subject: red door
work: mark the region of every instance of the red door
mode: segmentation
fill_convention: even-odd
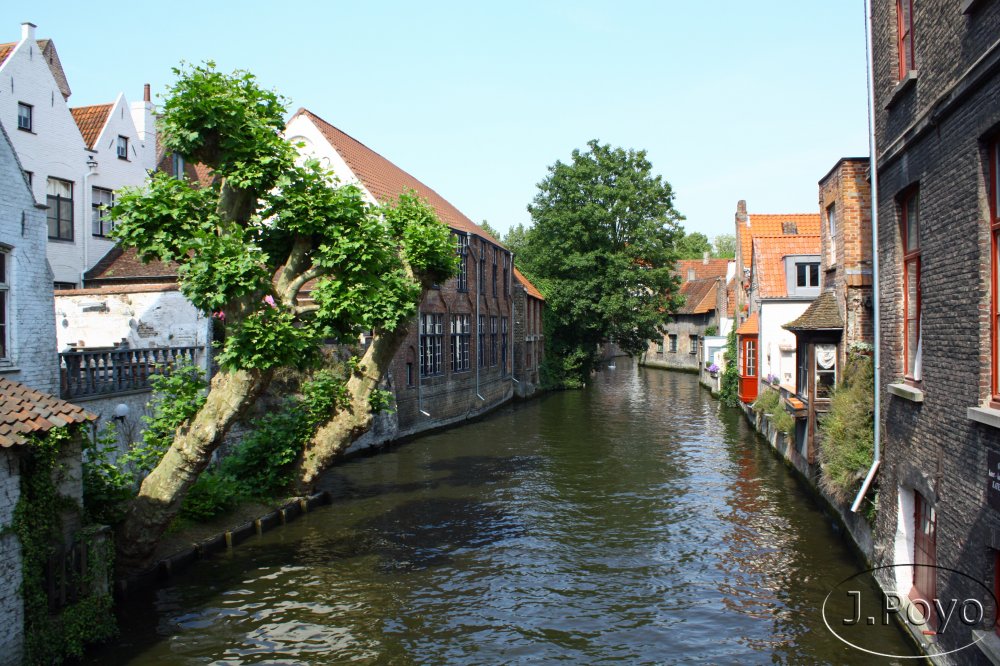
[[[757,335],[747,335],[740,338],[739,394],[740,400],[745,403],[751,403],[756,399],[758,391],[757,370]]]

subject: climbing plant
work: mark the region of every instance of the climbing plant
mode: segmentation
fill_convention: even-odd
[[[737,359],[737,341],[734,326],[728,334],[727,345],[725,353],[725,367],[720,386],[720,399],[723,404],[730,407],[735,407],[739,405]]]
[[[62,517],[65,512],[80,510],[75,501],[60,494],[57,486],[64,470],[59,468],[59,454],[72,438],[70,433],[65,427],[51,431],[43,437],[31,438],[22,460],[20,485],[21,491],[10,528],[17,536],[21,544],[22,562],[22,583],[20,589],[24,606],[24,663],[44,665],[61,662],[68,657],[81,657],[86,644],[110,639],[117,632],[107,580],[98,580],[98,576],[107,576],[111,570],[113,554],[110,538],[96,544],[85,531],[80,546],[88,551],[87,568],[80,580],[71,581],[80,598],[55,613],[51,611],[46,582],[46,572],[51,558],[57,554],[64,539]]]
[[[874,369],[871,357],[863,352],[851,350],[844,370],[842,383],[832,393],[830,411],[820,420],[820,427],[823,437],[819,453],[821,468],[820,482],[824,489],[840,502],[847,502],[852,500],[873,461],[874,453]]]

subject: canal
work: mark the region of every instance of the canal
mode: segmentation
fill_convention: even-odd
[[[149,596],[131,599],[121,614],[122,635],[115,646],[91,655],[92,664],[309,663],[434,664],[567,663],[872,663],[876,658],[843,644],[827,630],[820,611],[825,597],[841,581],[864,568],[817,503],[754,434],[738,411],[721,409],[692,375],[638,368],[621,358],[616,368],[603,370],[585,391],[559,393],[503,409],[483,421],[420,438],[380,454],[346,461],[325,480],[334,503],[179,574]],[[888,654],[916,654],[893,625],[864,629],[868,645]],[[850,604],[834,600],[828,608],[837,618],[851,617]]]

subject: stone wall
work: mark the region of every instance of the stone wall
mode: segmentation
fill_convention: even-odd
[[[22,578],[21,546],[18,537],[12,532],[0,531],[0,666],[19,664],[23,645],[23,604],[19,589]],[[0,526],[9,526],[12,521],[14,509],[20,497],[19,455],[14,449],[0,449]]]
[[[698,371],[702,368],[698,341],[704,337],[707,327],[715,325],[718,329],[718,321],[713,313],[693,315],[677,315],[664,328],[663,338],[659,341],[650,341],[647,351],[640,360],[640,364],[652,367]],[[671,351],[670,342],[670,335],[676,336],[676,351]]]

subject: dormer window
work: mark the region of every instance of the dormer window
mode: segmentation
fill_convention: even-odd
[[[694,281],[696,278],[696,273],[695,269],[691,268],[689,268],[687,274],[687,281]]]
[[[18,102],[18,129],[29,132],[33,131],[33,108],[31,105]]]
[[[796,264],[796,286],[799,288],[817,288],[820,286],[819,281],[819,268],[820,264],[817,262],[804,262]]]
[[[116,146],[117,156],[119,159],[128,160],[128,138],[124,136],[117,136],[117,142]]]

